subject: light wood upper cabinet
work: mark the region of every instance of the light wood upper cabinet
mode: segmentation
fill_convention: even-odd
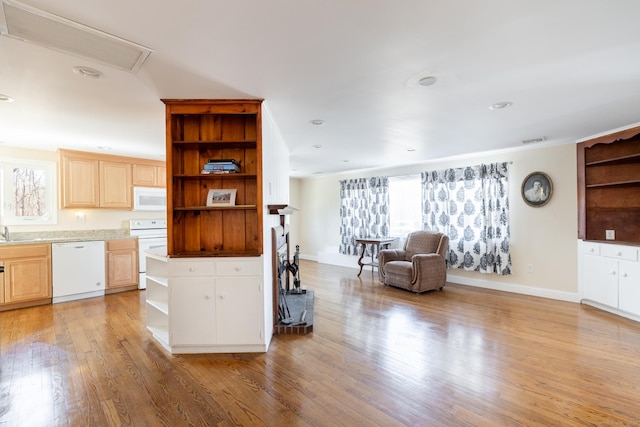
[[[101,159],[100,164],[100,207],[105,208],[115,208],[130,209],[132,206],[132,196],[131,185],[132,181],[131,174],[131,164],[122,162],[105,161]]]
[[[133,186],[148,187],[166,187],[166,167],[157,165],[145,164],[139,164],[135,163],[132,165],[133,181]]]
[[[166,187],[166,168],[164,162],[118,156],[104,155],[93,153],[59,149],[60,208],[100,208],[131,209],[133,205],[132,198],[132,186],[159,187]]]
[[[5,269],[3,276],[2,291],[3,295],[2,302],[3,308],[15,308],[51,302],[52,293],[51,276],[51,244],[30,244],[28,245],[3,245],[0,249],[0,257],[3,261]]]
[[[60,161],[61,174],[60,179],[60,189],[61,207],[66,208],[94,208],[99,207],[100,177],[100,173],[99,160],[95,158],[90,158],[86,156],[71,153],[68,155],[62,155]]]

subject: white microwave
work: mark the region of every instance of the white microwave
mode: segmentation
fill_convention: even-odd
[[[133,211],[166,211],[167,205],[166,188],[142,187],[133,187]]]

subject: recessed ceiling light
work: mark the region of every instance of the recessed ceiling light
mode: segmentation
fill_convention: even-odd
[[[428,86],[430,86],[436,83],[437,79],[436,77],[432,76],[425,76],[427,77],[423,77],[418,80],[418,84],[425,87]]]
[[[73,72],[83,77],[88,78],[98,79],[102,77],[102,73],[98,70],[88,67],[80,66],[76,66],[74,67],[73,68]]]
[[[324,122],[326,121],[319,119],[312,119],[314,120],[310,120],[311,125],[320,126],[326,123]]]
[[[350,161],[347,159],[342,160],[343,163],[347,163]]]
[[[318,149],[322,147],[322,145],[316,144],[314,145],[312,145],[312,147]]]
[[[14,99],[6,95],[2,94],[0,94],[0,102],[14,102]]]
[[[417,150],[414,148],[408,148],[407,151],[409,152],[413,152]]]
[[[109,146],[98,146],[97,148],[101,150],[110,150],[113,148]]]
[[[499,102],[489,106],[489,110],[495,110],[504,109],[509,107],[513,105],[513,103],[511,102]]]

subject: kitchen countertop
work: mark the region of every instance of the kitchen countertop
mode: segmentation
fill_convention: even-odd
[[[127,229],[107,229],[103,230],[76,230],[48,232],[20,232],[10,233],[10,240],[0,240],[0,245],[26,244],[39,243],[54,243],[65,242],[88,241],[127,239],[132,237]]]

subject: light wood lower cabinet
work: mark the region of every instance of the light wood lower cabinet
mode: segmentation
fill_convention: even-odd
[[[2,296],[0,303],[0,310],[4,310],[51,303],[52,294],[51,273],[51,244],[44,244],[1,245],[0,250],[0,257],[4,266],[3,279],[0,283],[0,292]]]
[[[138,252],[138,238],[132,238],[130,239],[122,239],[106,241],[106,254],[107,280],[105,294],[135,289],[137,289],[139,281]]]
[[[265,299],[262,274],[262,257],[220,258],[173,258],[147,256],[147,326],[157,341],[171,353],[265,352],[269,342],[265,337],[265,324],[264,315]]]

